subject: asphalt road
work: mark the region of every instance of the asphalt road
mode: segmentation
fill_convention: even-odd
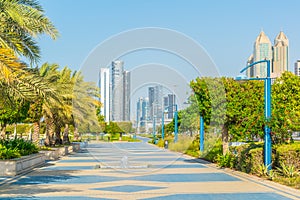
[[[210,164],[203,161],[180,154],[161,149],[146,143],[148,139],[143,139],[143,142],[137,143],[127,143],[123,142],[111,143],[92,143],[86,148],[76,153],[57,161],[48,162],[46,166],[35,170],[30,173],[10,179],[3,177],[0,178],[0,199],[73,199],[167,199],[214,199],[231,200],[238,199],[265,200],[270,199],[274,200],[295,199],[300,199],[299,191],[291,190],[286,187],[275,185],[259,179],[241,175],[217,168]]]

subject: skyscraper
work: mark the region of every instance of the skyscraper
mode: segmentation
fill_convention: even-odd
[[[149,99],[147,98],[140,97],[137,103],[137,127],[144,127],[146,125],[148,118],[148,113]]]
[[[175,110],[175,106],[173,105],[177,104],[175,102],[175,94],[168,94],[168,118],[171,119],[173,118],[173,115]]]
[[[112,117],[112,121],[123,121],[123,108],[124,108],[123,104],[124,100],[123,99],[123,65],[124,65],[123,61],[121,61],[117,60],[112,62],[112,106],[111,113]]]
[[[252,66],[251,68],[249,68],[246,72],[246,76],[249,77],[254,77],[254,70]],[[253,60],[254,60],[253,54],[251,54],[247,61],[247,65],[246,63],[247,66],[254,62]]]
[[[271,76],[274,77],[280,77],[283,72],[288,70],[288,55],[289,41],[286,36],[281,30],[280,32],[276,37],[274,41],[273,54],[273,59],[272,72]]]
[[[294,69],[295,75],[300,76],[300,60],[297,60],[294,66]]]
[[[283,72],[288,70],[288,52],[289,42],[285,34],[281,31],[276,37],[274,41],[274,45],[273,47],[269,39],[263,31],[261,31],[254,44],[253,54],[249,57],[247,61],[247,66],[254,62],[262,60],[271,60],[271,77],[275,78],[280,77]],[[266,62],[255,65],[254,67],[250,68],[245,72],[248,77],[258,77],[262,78],[267,76],[267,64]]]
[[[130,82],[131,77],[130,76],[130,72],[128,71],[124,71],[123,74],[123,121],[130,121]]]
[[[272,60],[272,45],[269,39],[266,34],[262,31],[261,31],[254,44],[253,61],[254,62],[267,59],[268,60]],[[267,75],[267,66],[266,68],[267,63],[262,63],[255,65],[255,67],[253,69],[253,76],[256,77],[266,77]]]
[[[149,106],[149,114],[151,119],[153,119],[154,116],[158,119],[162,118],[161,117],[163,103],[162,105],[162,90],[163,90],[161,85],[155,85],[157,86],[150,87],[148,88]]]
[[[101,110],[101,115],[103,115],[106,123],[110,121],[110,76],[109,69],[107,68],[101,68],[100,71],[100,79],[99,83],[100,93],[100,101],[102,105]]]
[[[153,119],[154,113],[154,105],[153,107],[154,103],[155,90],[154,92],[155,88],[153,87],[149,87],[148,90],[149,106],[149,118],[152,119]]]

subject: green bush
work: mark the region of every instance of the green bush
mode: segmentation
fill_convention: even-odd
[[[221,141],[217,141],[215,145],[210,149],[206,153],[206,149],[202,155],[200,155],[200,156],[205,159],[212,162],[216,162],[218,156],[221,155],[222,155],[223,151],[222,150],[222,143]]]
[[[257,174],[255,175],[259,175],[261,166],[264,164],[263,159],[263,144],[261,143],[249,143],[251,144],[247,144],[235,147],[230,147],[230,151],[236,155],[236,162],[234,168],[243,172]]]
[[[33,144],[33,143],[29,141],[25,141],[24,139],[17,139],[13,140],[1,140],[0,143],[3,146],[7,148],[5,149],[9,149],[18,151],[21,156],[24,156],[36,153],[38,153],[38,147]]]
[[[282,169],[282,165],[287,166],[294,166],[295,170],[300,170],[300,143],[293,143],[291,144],[286,144],[274,147],[275,153],[275,162],[274,160],[275,167],[280,168]]]
[[[0,145],[0,160],[4,160],[8,159],[17,158],[21,157],[21,156],[18,149],[17,148],[11,149],[12,148],[7,148],[7,147],[1,144]]]
[[[224,155],[218,155],[216,160],[219,167],[223,167],[234,168],[236,163],[236,157],[235,155],[231,153],[228,153]]]

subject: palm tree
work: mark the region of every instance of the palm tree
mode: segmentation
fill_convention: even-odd
[[[72,114],[73,118],[73,124],[75,128],[74,133],[74,138],[75,140],[79,139],[79,136],[78,131],[87,131],[87,129],[91,129],[92,126],[93,128],[94,129],[100,129],[99,123],[97,117],[97,107],[99,107],[101,103],[97,100],[99,96],[99,88],[95,86],[95,84],[91,82],[85,82],[82,75],[78,72],[75,76],[74,89],[73,91],[74,93]]]
[[[39,35],[44,34],[48,34],[54,39],[56,39],[58,35],[58,31],[57,30],[49,19],[44,15],[44,11],[40,5],[36,0],[0,0],[0,13],[1,17],[0,21],[0,47],[12,50],[18,54],[25,57],[29,59],[31,63],[35,63],[39,60],[40,56],[40,50],[35,39]]]
[[[18,123],[21,118],[16,115],[13,116],[13,111],[8,117],[8,112],[15,110],[14,112],[18,112],[18,108],[20,114],[22,109],[22,105],[27,105],[31,101],[35,101],[38,97],[43,96],[53,96],[53,91],[47,87],[48,84],[42,80],[40,76],[31,72],[32,70],[27,67],[27,65],[19,60],[10,49],[0,48],[0,87],[2,111],[7,111],[5,112],[1,112],[2,117],[1,130],[2,134],[1,135],[5,134],[5,129],[7,122],[8,124],[7,118],[12,118],[16,121],[11,121],[8,123]]]

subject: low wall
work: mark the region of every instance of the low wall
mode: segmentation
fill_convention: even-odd
[[[73,142],[70,146],[66,146],[57,148],[52,148],[52,150],[48,151],[40,151],[40,153],[44,153],[45,157],[45,160],[55,160],[59,159],[59,157],[65,156],[69,154],[69,153],[76,152],[80,150],[80,144],[78,143],[73,144]]]
[[[28,156],[24,156],[20,158],[15,159],[7,160],[0,161],[0,176],[14,176],[19,174],[30,170],[36,167],[43,165],[45,162],[45,157],[43,153],[39,153],[37,154],[33,154]]]
[[[75,152],[80,150],[80,143],[76,143],[78,144],[72,144],[69,146],[62,147],[58,148],[53,148],[53,150],[49,151],[40,151],[40,153],[21,157],[21,158],[12,159],[8,160],[0,160],[0,176],[14,176],[30,170],[34,168],[45,164],[45,160],[56,160],[60,157],[67,155],[70,153]]]

